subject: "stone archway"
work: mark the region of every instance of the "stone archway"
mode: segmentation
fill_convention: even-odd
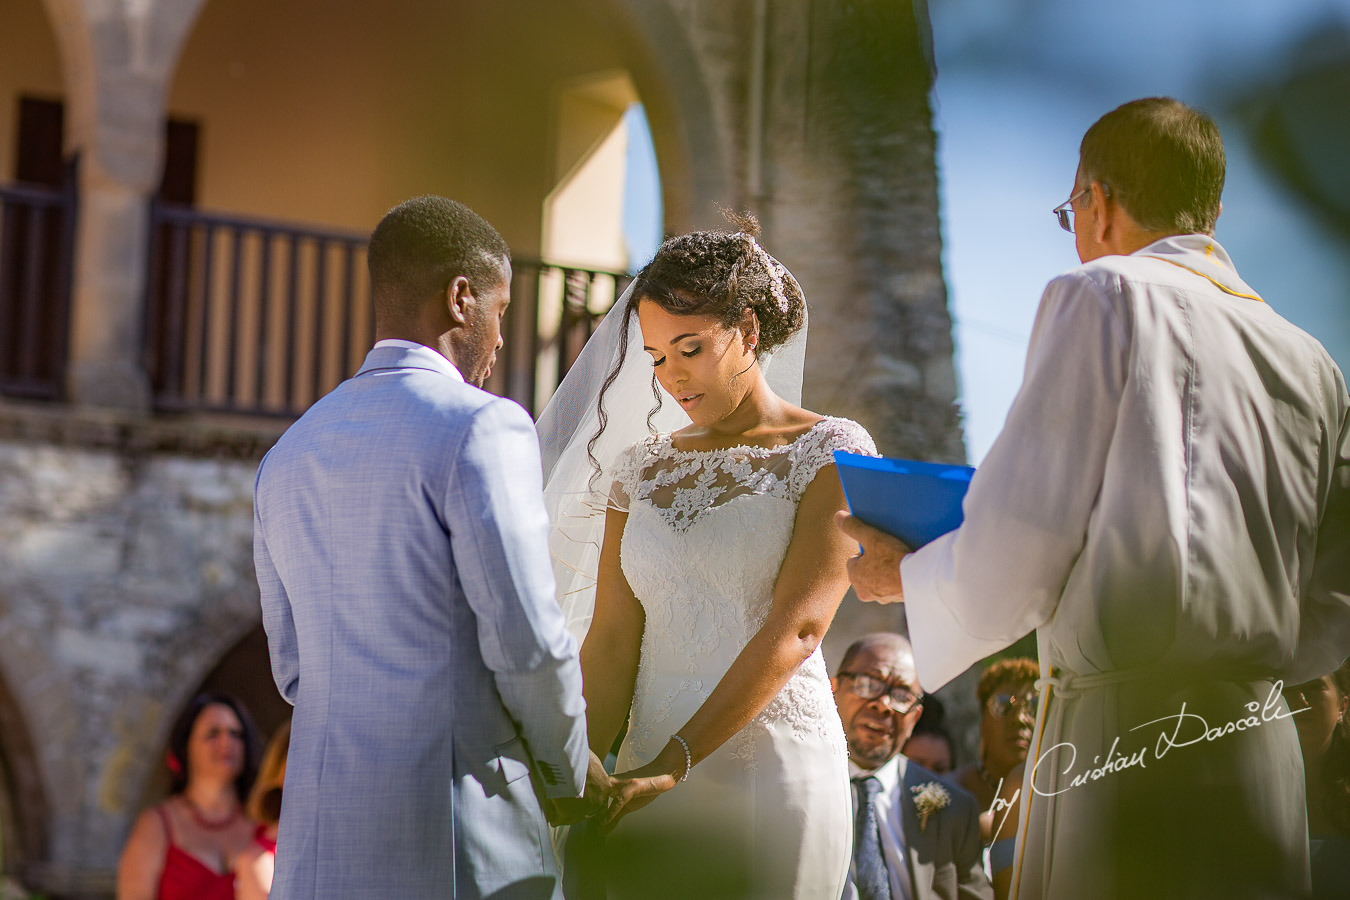
[[[164,168],[166,113],[204,117],[203,150],[213,161],[197,202],[225,210],[365,230],[392,204],[415,193],[436,192],[460,197],[496,222],[513,247],[527,255],[537,254],[547,165],[519,148],[547,147],[547,86],[521,74],[543,65],[548,80],[624,66],[630,71],[648,111],[660,165],[667,231],[717,223],[715,203],[753,204],[734,176],[738,109],[723,96],[737,76],[686,35],[688,14],[669,1],[533,0],[508,15],[489,5],[406,0],[365,18],[347,40],[321,44],[306,62],[289,52],[268,52],[251,63],[241,59],[281,22],[300,19],[282,50],[298,51],[362,12],[339,13],[322,4],[210,3],[205,0],[156,0],[135,4],[109,4],[87,0],[42,0],[57,40],[67,96],[66,146],[79,160],[80,199],[66,383],[68,395],[78,403],[144,410],[152,398],[140,346],[147,282],[148,206]],[[394,66],[368,65],[346,86],[314,101],[294,100],[269,124],[256,121],[261,98],[288,98],[283,76],[274,72],[233,101],[249,114],[229,122],[217,99],[270,60],[284,60],[293,72],[311,72],[323,64],[325,45],[363,48],[378,31],[392,29],[421,48],[391,54]],[[491,39],[500,45],[464,72],[487,72],[466,91],[460,81],[441,86],[431,100],[410,99],[408,87],[435,80],[430,74],[387,84],[390,73],[409,60],[435,59],[431,72],[456,69],[440,59],[444,36],[472,32],[474,40],[456,43],[457,54]],[[230,16],[245,24],[246,39],[223,42],[225,55],[192,78],[212,35],[228,29]],[[441,106],[461,93],[476,94],[458,118],[432,124],[417,103]],[[367,140],[398,121],[422,123],[383,145]],[[325,115],[349,127],[331,135],[311,126]],[[534,121],[535,132],[519,130],[497,137],[505,123]],[[246,158],[212,143],[224,140],[252,155]],[[506,88],[495,102],[485,91],[496,81]],[[332,164],[345,153],[354,169]]]
[[[15,626],[6,623],[0,626],[0,661],[0,872],[27,882],[30,869],[45,862],[48,850],[50,808],[42,761],[22,696],[12,685],[21,690],[25,683],[11,681],[14,671],[22,671],[29,683],[44,681],[55,674],[39,661],[25,658],[37,656]],[[16,670],[3,663],[38,662],[37,671],[21,666]],[[22,654],[22,647],[30,647],[30,653]],[[6,607],[0,597],[0,611]]]
[[[72,288],[66,390],[75,402],[140,410],[148,407],[149,389],[141,359],[139,335],[145,295],[145,256],[148,239],[148,201],[162,172],[165,89],[182,41],[204,0],[163,0],[159,2],[111,4],[84,0],[44,0],[58,43],[68,97],[65,140],[69,154],[78,158],[79,209]]]
[[[527,0],[511,5],[399,0],[374,8],[303,0],[281,6],[261,0],[205,3],[185,41],[170,80],[165,106],[176,117],[200,123],[203,160],[196,202],[204,209],[358,231],[368,230],[392,205],[418,193],[437,193],[460,199],[493,223],[518,255],[533,257],[540,252],[542,201],[555,184],[551,135],[555,89],[573,79],[626,67],[625,38],[614,15],[597,15],[588,0]]]
[[[44,857],[47,839],[46,828],[48,817],[46,796],[39,773],[39,762],[20,709],[4,683],[0,681],[0,849],[3,853],[0,870],[23,878],[26,868]]]
[[[737,183],[732,155],[735,151],[718,114],[726,112],[725,98],[716,96],[708,71],[710,57],[699,53],[670,0],[585,0],[597,15],[611,20],[621,36],[621,53],[646,109],[661,175],[666,234],[672,234],[721,224],[716,205],[748,205],[755,201]]]

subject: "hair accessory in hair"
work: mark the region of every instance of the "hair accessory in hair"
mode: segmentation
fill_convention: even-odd
[[[783,276],[785,268],[763,248],[753,235],[746,232],[737,232],[737,236],[746,238],[763,264],[769,275],[771,284],[771,293],[780,312],[785,313],[789,310],[789,303],[784,289]]]

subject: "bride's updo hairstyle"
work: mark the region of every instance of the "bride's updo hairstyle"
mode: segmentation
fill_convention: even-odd
[[[723,212],[737,228],[738,232],[696,231],[665,240],[651,261],[637,274],[628,306],[630,315],[642,300],[650,300],[673,315],[710,315],[732,329],[741,323],[745,309],[753,310],[759,322],[759,351],[770,352],[788,339],[803,323],[805,305],[801,288],[791,274],[758,244],[759,224],[752,215]]]
[[[601,389],[598,401],[599,430],[588,443],[588,455],[598,470],[599,465],[591,451],[608,421],[603,399],[623,365],[638,303],[650,300],[672,315],[709,315],[730,329],[741,325],[746,309],[754,313],[759,326],[756,356],[778,348],[802,326],[805,316],[804,294],[795,278],[757,242],[760,226],[752,214],[722,211],[737,231],[697,231],[670,238],[661,245],[651,261],[636,274],[622,320],[618,356]],[[652,391],[655,402],[648,419],[659,409],[662,399],[659,385],[653,372]]]

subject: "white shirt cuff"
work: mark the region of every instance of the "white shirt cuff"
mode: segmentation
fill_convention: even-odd
[[[933,692],[944,686],[981,659],[1004,648],[1008,642],[975,637],[965,629],[944,601],[942,583],[952,581],[951,544],[957,533],[952,531],[902,559],[900,569],[909,634],[914,653],[919,683],[925,692]]]

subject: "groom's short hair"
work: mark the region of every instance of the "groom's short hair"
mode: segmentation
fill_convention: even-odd
[[[476,292],[488,289],[502,277],[504,267],[511,259],[509,247],[494,227],[464,204],[444,197],[426,195],[407,200],[390,210],[375,228],[369,243],[367,262],[376,314],[383,317],[402,317],[430,295],[442,291],[455,277],[464,276]]]

